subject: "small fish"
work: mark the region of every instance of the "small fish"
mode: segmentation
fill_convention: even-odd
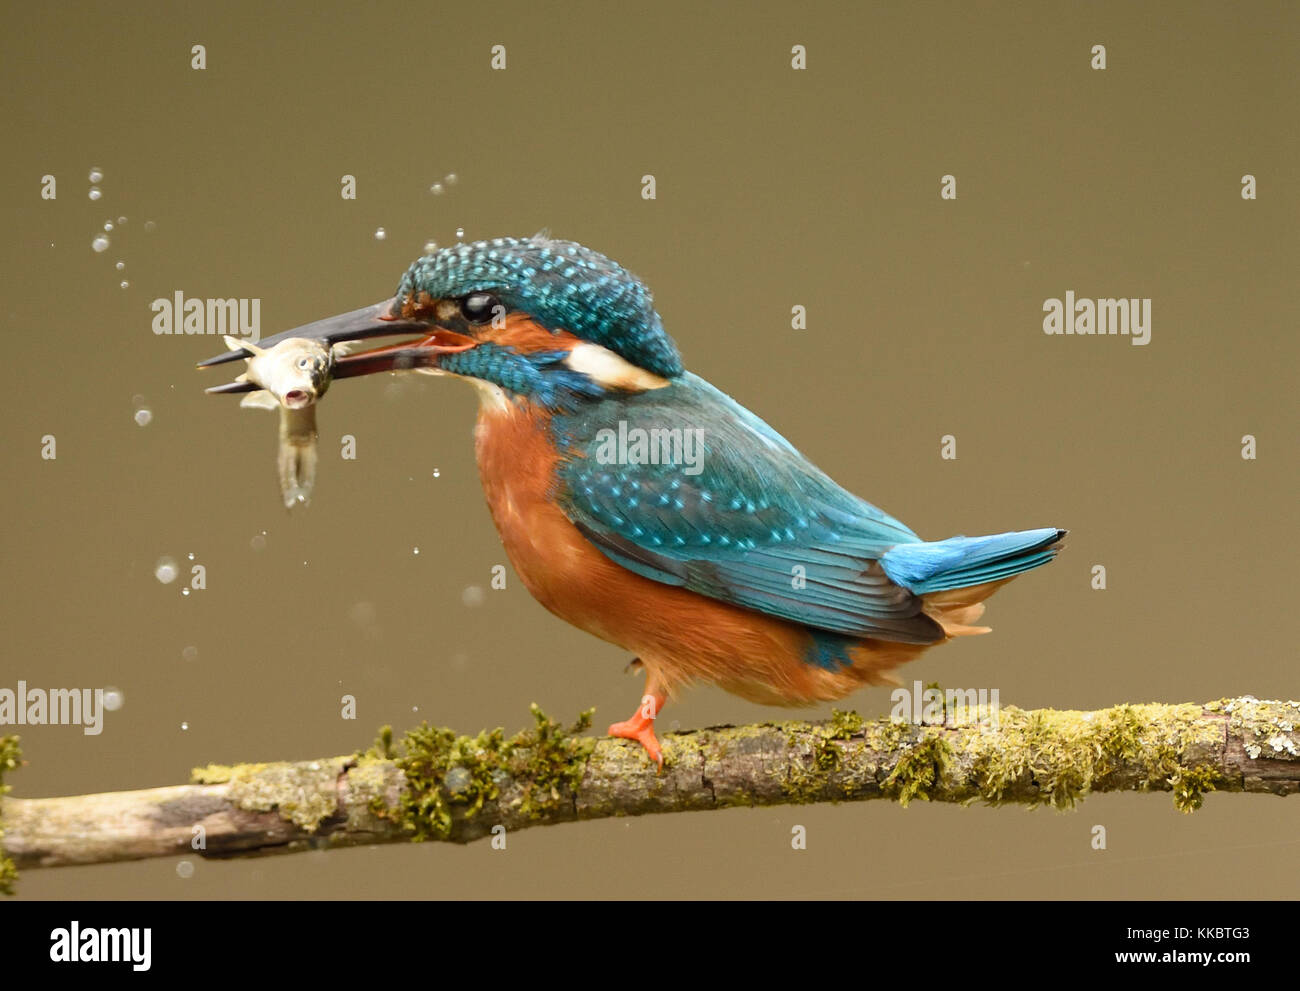
[[[279,483],[286,509],[307,504],[314,486],[318,456],[315,404],[328,389],[334,369],[335,351],[321,342],[304,338],[287,338],[268,350],[227,336],[224,343],[232,350],[246,349],[252,353],[245,372],[237,378],[261,387],[259,391],[248,393],[241,401],[241,407],[280,410],[278,462]]]

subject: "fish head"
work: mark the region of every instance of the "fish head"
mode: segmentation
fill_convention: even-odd
[[[256,350],[248,360],[247,379],[267,390],[287,409],[304,409],[316,402],[327,391],[332,375],[334,360],[330,347],[317,340],[302,338],[289,338],[268,349]]]

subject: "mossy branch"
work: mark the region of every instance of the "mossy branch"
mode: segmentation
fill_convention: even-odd
[[[0,737],[0,802],[10,787],[4,784],[5,773],[17,769],[21,763],[21,752],[17,735]],[[3,829],[0,829],[0,894],[12,894],[17,873],[13,860],[6,855],[3,846]]]
[[[1200,704],[1127,704],[1091,712],[1015,709],[975,710],[968,721],[916,725],[838,712],[826,723],[785,722],[674,733],[663,738],[666,766],[659,774],[636,744],[581,736],[591,714],[565,729],[534,708],[534,726],[509,738],[500,729],[470,737],[425,725],[395,744],[387,728],[369,751],[325,760],[202,767],[188,785],[63,798],[3,799],[4,845],[19,867],[99,863],[197,852],[213,858],[415,840],[468,841],[534,826],[586,819],[735,807],[885,799],[1070,807],[1092,792],[1169,791],[1178,810],[1193,811],[1208,791],[1295,794],[1300,786],[1300,703],[1244,698]]]

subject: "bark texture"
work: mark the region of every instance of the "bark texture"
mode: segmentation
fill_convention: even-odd
[[[1300,786],[1300,703],[1243,698],[1200,704],[1128,704],[1090,712],[1001,708],[915,724],[837,713],[826,723],[784,722],[680,732],[663,738],[666,766],[660,773],[637,745],[579,735],[590,719],[564,729],[534,709],[536,726],[508,738],[499,730],[468,737],[424,726],[394,744],[389,733],[365,754],[308,761],[197,768],[191,784],[72,797],[0,799],[4,851],[21,868],[97,863],[186,854],[227,857],[426,839],[463,843],[524,828],[584,819],[755,806],[889,799],[1069,807],[1093,792],[1146,791],[1171,793],[1178,810],[1193,811],[1210,791],[1295,794]]]

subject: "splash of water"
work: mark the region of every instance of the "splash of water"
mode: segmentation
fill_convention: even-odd
[[[162,584],[169,584],[175,580],[178,574],[178,570],[175,560],[169,556],[164,556],[159,558],[155,565],[154,574],[155,578]]]

